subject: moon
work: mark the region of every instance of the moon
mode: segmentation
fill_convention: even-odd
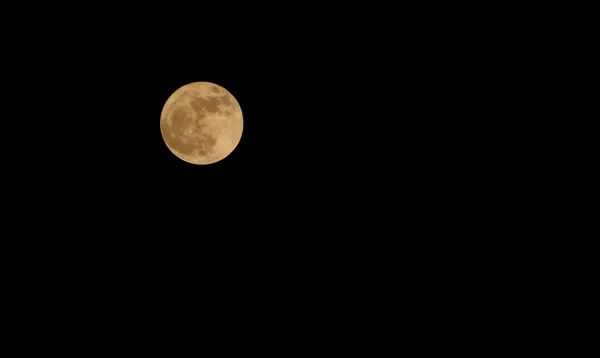
[[[202,165],[215,163],[222,160],[232,153],[237,146],[241,138],[243,129],[243,115],[239,104],[233,95],[224,88],[216,84],[208,82],[194,82],[183,86],[176,90],[167,100],[161,112],[160,123],[162,137],[169,150],[180,159],[192,164]]]

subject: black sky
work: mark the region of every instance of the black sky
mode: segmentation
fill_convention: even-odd
[[[242,221],[257,231],[275,235],[279,227],[310,231],[324,223],[333,233],[348,221],[367,230],[373,221],[391,222],[413,216],[423,221],[452,205],[464,187],[485,181],[489,173],[478,169],[487,157],[476,148],[491,138],[488,119],[483,123],[476,118],[495,116],[496,107],[483,107],[486,100],[482,83],[499,72],[485,60],[490,56],[479,46],[488,38],[465,25],[458,26],[437,11],[386,13],[375,9],[372,16],[335,16],[318,11],[282,16],[248,16],[237,22],[205,21],[190,14],[150,16],[115,15],[101,22],[80,18],[76,26],[36,32],[28,49],[12,55],[16,78],[14,109],[25,109],[11,139],[20,141],[26,129],[36,143],[14,151],[29,157],[38,155],[34,162],[13,159],[19,168],[16,181],[36,190],[32,197],[49,210],[58,202],[67,203],[65,211],[89,223],[107,222],[106,227],[151,223],[164,230],[186,220],[222,222],[228,230],[241,230],[229,221]],[[159,124],[163,104],[174,90],[196,80],[214,82],[228,89],[239,100],[244,116],[244,132],[238,148],[222,162],[207,166],[191,166],[172,155],[162,141]],[[30,100],[31,86],[43,93]],[[217,35],[206,35],[212,29],[223,30]]]
[[[324,313],[310,322],[318,325],[334,306],[351,320],[356,307],[381,307],[382,298],[399,302],[391,291],[406,293],[425,303],[420,293],[435,288],[429,298],[437,308],[439,298],[454,294],[436,282],[451,284],[473,273],[485,276],[484,264],[523,235],[511,222],[528,220],[528,207],[513,188],[528,190],[523,168],[536,158],[516,167],[510,155],[522,130],[523,115],[510,106],[524,100],[518,90],[528,91],[527,81],[514,81],[511,66],[520,67],[524,58],[504,52],[492,31],[485,28],[491,16],[481,11],[475,18],[464,9],[450,9],[427,3],[417,10],[346,4],[335,7],[300,5],[265,6],[222,3],[226,8],[214,11],[203,1],[196,11],[174,3],[152,10],[150,3],[134,9],[72,9],[51,16],[36,8],[42,21],[29,14],[7,33],[2,55],[4,72],[2,195],[5,258],[12,260],[7,276],[24,272],[27,278],[16,280],[39,291],[30,296],[38,300],[55,295],[70,306],[73,300],[84,302],[82,286],[89,285],[90,298],[105,290],[125,314],[111,322],[111,328],[136,307],[147,320],[154,320],[155,308],[212,310],[227,301],[224,312],[248,311],[257,315],[274,310],[282,321],[311,301]],[[242,106],[245,128],[237,149],[221,162],[205,166],[190,165],[176,158],[162,142],[159,117],[166,99],[181,86],[196,81],[215,82],[230,91]],[[30,277],[49,283],[50,289],[40,288]],[[478,291],[486,276],[469,285]],[[89,305],[85,311],[96,311],[103,303]],[[401,290],[408,281],[416,282],[415,288]],[[498,269],[511,263],[503,257]],[[368,316],[388,317],[386,312]],[[263,322],[263,316],[247,322]],[[186,297],[195,303],[181,304]]]

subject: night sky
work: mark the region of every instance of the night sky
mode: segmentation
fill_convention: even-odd
[[[460,30],[440,11],[399,12],[372,11],[362,17],[309,11],[303,15],[241,17],[242,21],[202,21],[174,10],[166,15],[105,17],[101,25],[88,18],[77,19],[77,31],[65,28],[35,32],[28,48],[8,55],[16,79],[12,108],[28,120],[8,123],[16,128],[7,136],[16,141],[8,160],[16,165],[12,179],[28,189],[21,191],[35,202],[42,218],[57,212],[69,220],[105,233],[119,232],[169,235],[185,245],[192,236],[214,243],[218,235],[231,235],[236,243],[253,237],[285,238],[296,234],[311,240],[329,236],[328,247],[333,248],[347,233],[360,233],[366,238],[392,234],[383,227],[398,229],[405,223],[429,230],[440,229],[464,202],[464,193],[482,187],[496,174],[489,167],[490,157],[482,148],[494,136],[490,127],[498,107],[486,105],[485,79],[498,75],[481,46],[485,39],[463,23]],[[230,91],[240,103],[244,117],[244,131],[237,149],[221,162],[205,166],[191,165],[176,158],[165,146],[160,133],[160,114],[165,101],[179,86],[198,81],[214,82]],[[444,224],[430,225],[431,217],[443,218]],[[15,158],[36,158],[32,162]],[[475,211],[478,203],[466,209]]]
[[[505,51],[517,42],[506,34],[516,25],[507,15],[493,23],[500,9],[482,10],[483,5],[445,3],[391,4],[387,8],[364,2],[338,4],[227,2],[197,2],[189,8],[178,2],[125,5],[23,4],[28,9],[5,12],[2,54],[2,200],[2,263],[8,314],[14,314],[16,325],[5,318],[12,334],[22,337],[18,349],[76,349],[78,343],[95,350],[130,341],[136,352],[147,347],[155,353],[162,344],[170,357],[177,348],[205,353],[216,342],[219,353],[232,348],[274,351],[279,343],[292,350],[332,342],[331,352],[363,344],[368,357],[386,342],[418,342],[420,351],[431,347],[453,348],[430,334],[460,332],[450,343],[484,342],[461,326],[474,327],[486,337],[505,337],[482,328],[481,322],[521,322],[520,313],[545,266],[537,264],[535,257],[556,257],[530,241],[547,240],[534,220],[541,185],[529,175],[546,148],[524,155],[518,142],[541,136],[529,134],[524,124],[536,111],[522,112],[516,107],[532,98],[530,73],[538,66],[523,55],[539,37],[530,37],[518,51]],[[212,165],[193,165],[176,158],[161,139],[160,116],[165,101],[179,87],[198,80],[216,83],[234,95],[243,111],[244,127],[240,145],[225,159]],[[527,261],[532,275],[519,268]],[[553,199],[550,189],[543,200]]]

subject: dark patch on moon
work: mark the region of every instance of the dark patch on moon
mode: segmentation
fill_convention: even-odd
[[[230,96],[226,95],[224,96],[219,98],[221,103],[227,106],[231,106],[233,104],[231,100]]]
[[[202,113],[203,110],[205,106],[205,100],[201,98],[194,98],[194,99],[190,101],[190,105],[194,110],[197,113]]]
[[[218,111],[218,107],[219,103],[217,99],[218,98],[212,98],[208,100],[206,106],[206,110],[212,113],[214,113]]]
[[[188,114],[185,108],[181,107],[176,107],[178,108],[175,108],[171,116],[171,124],[172,130],[176,133],[181,133],[185,127],[186,127],[190,120],[187,114]]]
[[[194,99],[190,101],[190,106],[198,113],[203,110],[205,110],[209,112],[214,113],[218,111],[218,108],[219,102],[217,98],[203,99],[205,98],[194,98]]]
[[[221,91],[221,89],[215,86],[212,86],[211,89],[212,92],[215,93],[220,93]]]

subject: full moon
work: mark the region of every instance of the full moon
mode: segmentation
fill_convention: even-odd
[[[243,118],[241,108],[235,97],[224,88],[216,84],[208,82],[195,82],[183,86],[176,90],[167,100],[162,110],[160,121],[160,125],[162,136],[169,150],[179,158],[191,164],[211,164],[222,160],[232,153],[241,139],[243,128]]]

